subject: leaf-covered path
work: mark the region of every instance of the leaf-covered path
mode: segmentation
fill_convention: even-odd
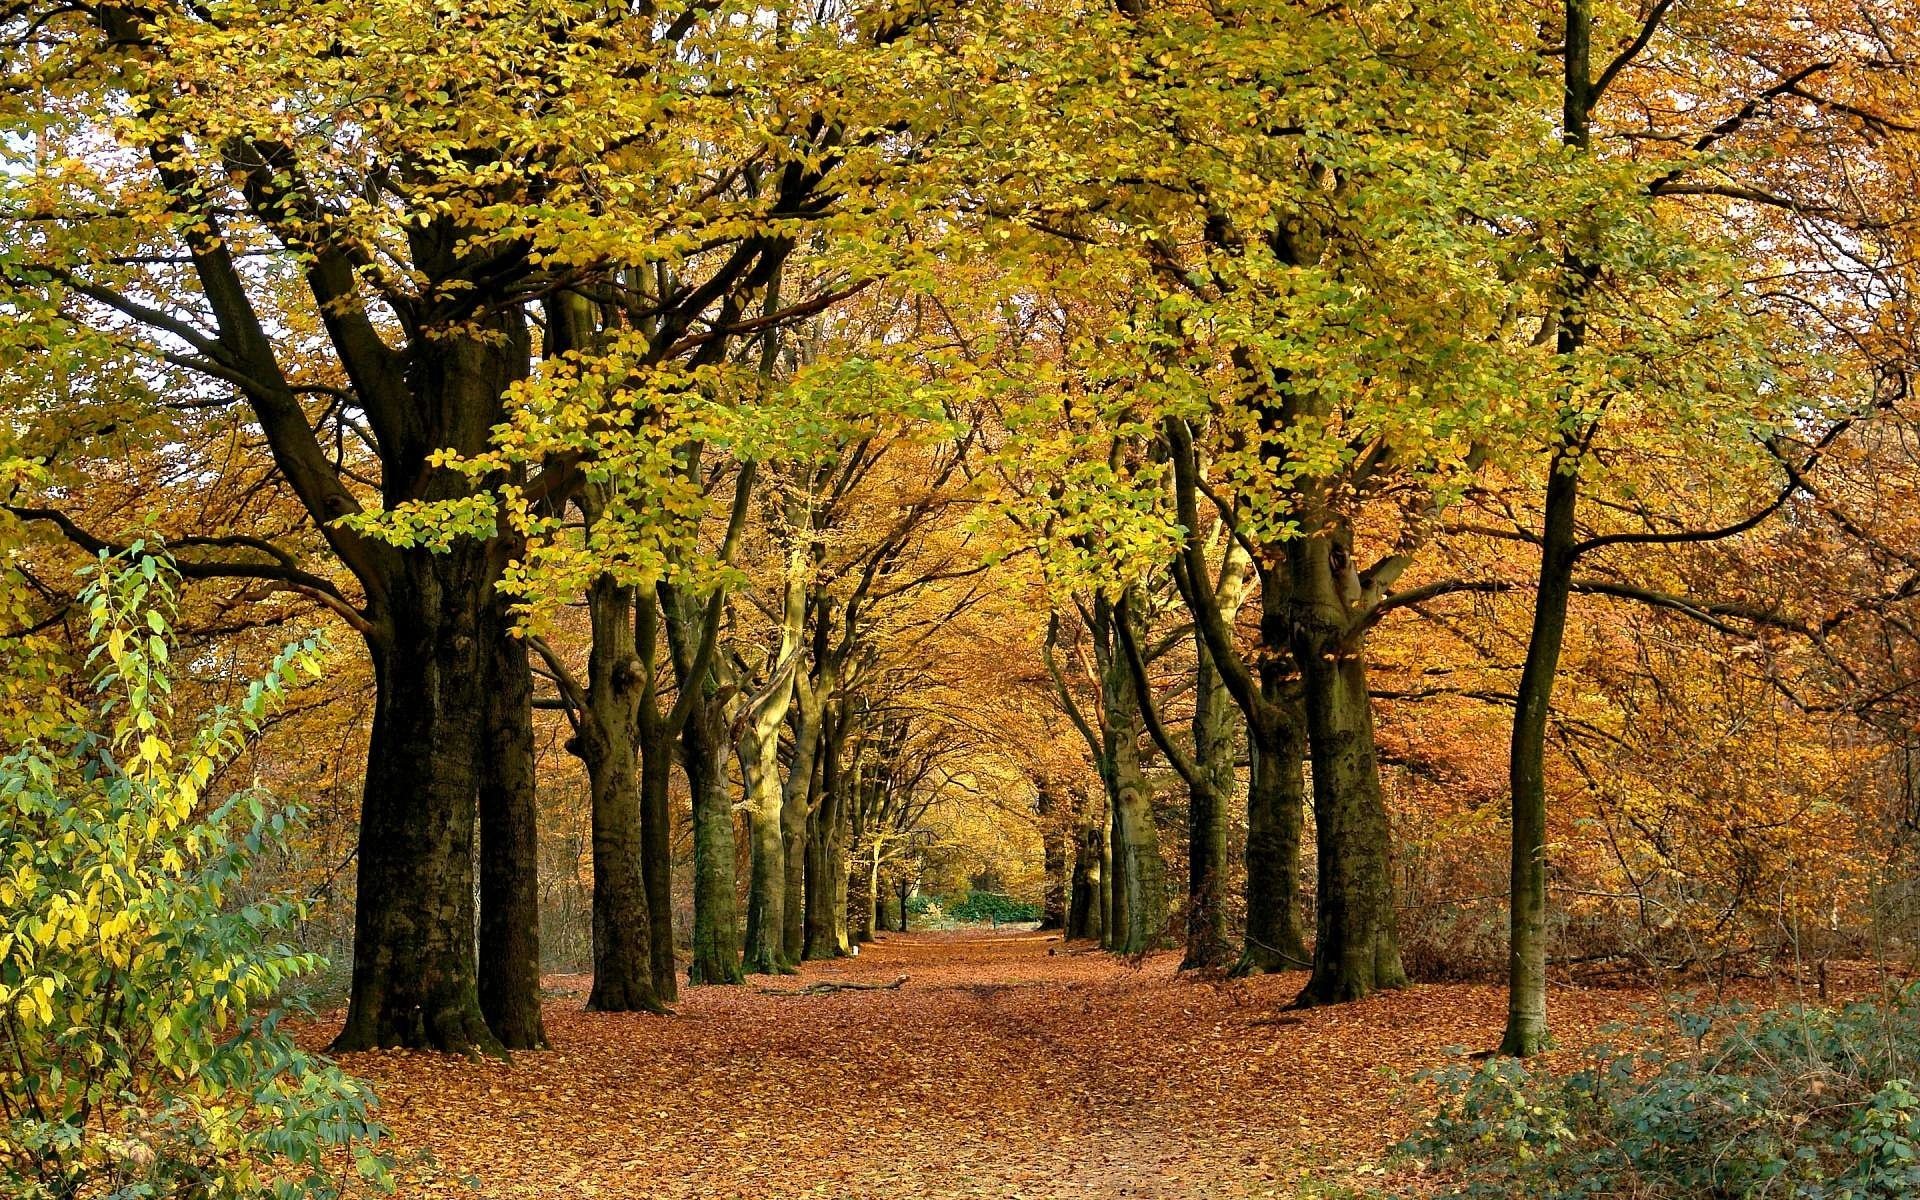
[[[1408,1124],[1408,1098],[1394,1078],[1498,1039],[1504,994],[1488,986],[1425,986],[1340,1008],[1283,1012],[1301,976],[1229,981],[1178,976],[1176,954],[1156,955],[1137,968],[1097,952],[1071,952],[1052,935],[892,935],[852,960],[806,966],[798,979],[753,979],[746,988],[691,988],[673,1019],[582,1013],[585,977],[557,976],[545,1015],[553,1050],[518,1054],[511,1064],[398,1052],[347,1055],[347,1066],[379,1087],[383,1114],[405,1149],[429,1151],[440,1169],[402,1186],[405,1195],[567,1198],[994,1197],[998,1198],[1294,1196],[1301,1184],[1340,1178],[1370,1163]],[[1574,1043],[1643,996],[1561,990],[1554,1014],[1563,1037]],[[905,972],[903,988],[795,996],[759,991],[830,980],[885,983]]]

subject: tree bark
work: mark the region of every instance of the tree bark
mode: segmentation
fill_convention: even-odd
[[[1096,602],[1096,644],[1101,657],[1105,754],[1111,810],[1111,898],[1106,944],[1114,952],[1132,955],[1159,948],[1163,944],[1167,922],[1165,875],[1153,813],[1153,791],[1140,762],[1139,741],[1143,729],[1135,680],[1111,623],[1128,617],[1103,600]]]
[[[682,732],[683,762],[692,794],[694,837],[694,927],[689,982],[695,984],[736,984],[742,982],[735,870],[734,828],[727,774],[727,723],[724,705],[717,697],[706,696],[695,702]]]
[[[491,676],[484,739],[485,764],[477,799],[480,836],[479,1002],[485,1021],[506,1049],[534,1049],[546,1046],[541,1010],[536,766],[532,721],[532,681],[526,644],[509,633],[511,622],[505,599],[495,592],[490,615],[489,643]]]
[[[643,672],[637,653],[632,619],[634,591],[603,575],[589,587],[588,600],[592,637],[587,683],[576,746],[589,776],[593,881],[592,934],[594,981],[586,1006],[595,1012],[666,1011],[654,990],[647,895],[641,867],[641,794],[635,738]]]
[[[842,726],[830,709],[824,713],[818,756],[819,797],[810,814],[810,830],[805,847],[804,955],[808,960],[830,959],[846,954],[843,932],[844,906],[840,884],[847,862],[847,808],[842,774],[839,768]]]
[[[401,551],[402,568],[389,580],[385,626],[369,639],[374,664],[376,695],[362,807],[357,876],[354,963],[347,1018],[333,1048],[340,1052],[390,1046],[457,1051],[502,1049],[481,1013],[477,988],[474,857],[476,813],[491,657],[482,616],[489,607],[492,579],[486,546],[463,540],[442,553],[420,550]]]
[[[1512,800],[1509,989],[1508,1017],[1499,1053],[1526,1058],[1547,1046],[1546,965],[1547,800],[1545,782],[1545,741],[1553,688],[1565,630],[1574,563],[1575,519],[1578,486],[1575,463],[1562,453],[1553,454],[1546,491],[1540,579],[1525,663],[1517,689],[1509,762]]]
[[[819,777],[818,764],[821,724],[818,704],[797,703],[794,709],[793,732],[793,752],[782,791],[781,825],[786,876],[786,901],[781,941],[782,960],[790,965],[806,957],[807,887],[811,816],[818,794]]]
[[[1104,820],[1095,804],[1084,801],[1074,829],[1072,878],[1065,931],[1066,939],[1101,940],[1101,894],[1105,884],[1102,879],[1101,848],[1104,842]]]
[[[1284,667],[1291,658],[1291,584],[1284,564],[1261,569],[1261,642],[1265,649],[1259,669],[1259,700],[1248,723],[1250,764],[1247,812],[1245,945],[1235,973],[1258,974],[1302,969],[1311,965],[1300,917],[1299,886],[1306,789],[1302,768],[1307,755],[1305,717]]]
[[[1551,456],[1544,500],[1540,575],[1526,657],[1517,691],[1509,763],[1511,802],[1509,1005],[1499,1054],[1525,1058],[1546,1049],[1550,1040],[1546,1002],[1547,802],[1545,779],[1545,739],[1567,619],[1577,547],[1580,439],[1568,430]],[[1593,84],[1590,72],[1591,9],[1588,0],[1568,0],[1564,7],[1563,140],[1580,152],[1588,146]],[[1572,289],[1557,332],[1556,354],[1568,357],[1584,347],[1586,329],[1580,303],[1591,276],[1584,264],[1570,254],[1564,266]]]
[[[1328,522],[1326,531],[1289,543],[1295,582],[1295,657],[1302,677],[1318,841],[1318,922],[1311,977],[1299,997],[1300,1004],[1340,1003],[1406,983],[1398,947],[1390,829],[1381,792],[1362,639],[1346,636],[1348,608],[1341,591],[1351,588],[1345,528]]]
[[[1097,930],[1096,936],[1103,947],[1110,947],[1109,932],[1114,926],[1113,889],[1110,882],[1113,870],[1112,822],[1103,817],[1098,830],[1097,904],[1096,917]]]
[[[1064,929],[1066,924],[1067,895],[1070,884],[1068,877],[1068,849],[1069,831],[1060,820],[1060,803],[1049,781],[1042,779],[1037,781],[1037,804],[1043,847],[1043,864],[1045,879],[1040,930]]]
[[[673,750],[671,737],[650,737],[643,726],[640,742],[641,864],[649,924],[648,943],[652,983],[656,998],[664,1005],[678,1000],[678,970],[673,917],[673,868],[671,786]]]
[[[771,679],[749,705],[746,722],[736,750],[741,767],[751,860],[744,951],[744,970],[750,973],[790,973],[793,968],[784,951],[787,898],[788,866],[786,857],[785,796],[778,768],[778,740],[793,694],[797,627],[784,637]],[[795,907],[804,901],[794,896]]]
[[[1247,806],[1245,945],[1234,972],[1243,975],[1281,972],[1306,968],[1311,962],[1301,923],[1298,890],[1306,788],[1301,767],[1307,753],[1304,722],[1269,710],[1249,732],[1251,765]]]
[[[1191,724],[1194,766],[1201,777],[1189,790],[1189,865],[1186,943],[1181,969],[1222,968],[1233,961],[1228,905],[1230,878],[1228,863],[1229,806],[1236,792],[1237,777],[1234,765],[1238,730],[1237,713],[1202,638],[1196,638],[1195,706]]]

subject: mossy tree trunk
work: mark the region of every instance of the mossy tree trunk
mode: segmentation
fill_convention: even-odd
[[[1106,945],[1117,953],[1133,955],[1160,948],[1164,944],[1168,916],[1164,866],[1153,811],[1153,790],[1141,763],[1140,741],[1145,731],[1139,691],[1115,623],[1127,619],[1132,605],[1114,605],[1098,598],[1095,607],[1095,646],[1101,669],[1102,726],[1112,819],[1111,918]]]
[[[501,1049],[481,1012],[477,987],[474,842],[491,655],[480,616],[489,607],[492,579],[484,546],[458,543],[446,552],[403,551],[408,566],[389,588],[387,626],[373,639],[376,696],[362,807],[355,913],[355,954],[347,1020],[334,1045],[339,1052],[391,1046],[444,1050]]]
[[[1248,736],[1250,767],[1247,791],[1246,920],[1244,944],[1233,970],[1242,975],[1294,969],[1308,962],[1299,916],[1299,865],[1305,798],[1301,767],[1305,754],[1305,732],[1296,683],[1288,677],[1287,666],[1292,660],[1292,572],[1284,554],[1246,555],[1260,582],[1259,643],[1253,666],[1242,653],[1234,634],[1235,595],[1223,589],[1227,575],[1212,583],[1202,542],[1191,531],[1173,562],[1173,578],[1195,621],[1196,635],[1222,690],[1240,711]],[[1187,423],[1170,418],[1163,427],[1173,473],[1174,503],[1182,524],[1190,531],[1199,530],[1200,461]],[[1239,544],[1242,536],[1229,512],[1218,517],[1227,537]]]
[[[1308,511],[1307,527],[1316,531],[1287,545],[1293,569],[1295,659],[1302,678],[1316,820],[1318,879],[1316,939],[1311,976],[1299,999],[1304,1005],[1345,1002],[1406,983],[1398,946],[1390,829],[1380,783],[1362,634],[1353,631],[1351,613],[1358,603],[1360,586],[1350,559],[1350,529],[1323,508]]]
[[[840,887],[846,864],[849,814],[841,762],[846,730],[835,703],[824,707],[818,756],[819,801],[812,807],[806,853],[804,956],[808,959],[828,959],[845,955],[847,947],[844,935],[844,911]]]
[[[491,675],[484,740],[485,766],[479,783],[480,897],[478,993],[481,1011],[489,1027],[507,1050],[542,1048],[546,1043],[540,1004],[540,922],[538,876],[538,800],[532,713],[532,680],[526,642],[510,635],[511,620],[505,599],[496,592],[490,616]]]
[[[586,1006],[593,1011],[666,1011],[654,988],[650,916],[642,864],[642,804],[637,740],[639,707],[646,675],[637,650],[634,619],[635,591],[602,574],[589,586],[587,600],[591,630],[591,647],[585,688],[569,683],[564,663],[551,663],[578,710],[575,739],[569,744],[584,762],[589,780],[592,872],[592,944],[594,979]],[[597,503],[582,504],[590,524],[599,516]]]
[[[769,652],[765,680],[747,700],[737,748],[741,771],[751,859],[744,950],[744,969],[751,973],[791,972],[792,964],[785,952],[788,869],[786,852],[785,797],[779,770],[779,738],[793,700],[807,610],[804,565],[799,556],[790,554],[777,647]],[[800,906],[804,899],[795,894],[793,904]]]
[[[1247,911],[1243,951],[1235,969],[1238,974],[1270,973],[1307,968],[1312,964],[1302,928],[1299,889],[1306,791],[1303,767],[1307,754],[1305,721],[1297,680],[1290,675],[1290,577],[1285,565],[1273,564],[1261,568],[1261,643],[1275,649],[1262,655],[1258,669],[1259,694],[1248,729],[1250,766],[1247,802],[1246,891]]]

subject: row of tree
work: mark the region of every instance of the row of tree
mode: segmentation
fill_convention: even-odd
[[[844,951],[874,925],[883,872],[925,844],[931,804],[958,790],[1010,805],[987,759],[1031,768],[1061,923],[1128,955],[1159,947],[1170,917],[1157,755],[1186,792],[1185,961],[1257,972],[1310,967],[1303,1003],[1343,1002],[1403,983],[1393,825],[1376,721],[1375,636],[1394,613],[1458,631],[1450,601],[1527,603],[1518,671],[1488,693],[1510,706],[1512,1053],[1545,1039],[1551,704],[1574,595],[1651,605],[1752,644],[1759,631],[1807,636],[1827,663],[1800,676],[1831,695],[1833,649],[1905,594],[1809,618],[1770,598],[1696,591],[1683,556],[1829,520],[1879,568],[1896,532],[1835,516],[1821,478],[1905,400],[1912,130],[1899,120],[1915,37],[1905,12],[1754,13],[1741,6],[1217,3],[710,5],[350,0],[303,4],[25,3],[0,7],[7,165],[0,174],[9,511],[92,554],[156,526],[191,580],[229,582],[219,633],[319,609],[364,641],[373,695],[357,830],[353,984],[341,1048],[538,1046],[540,712],[558,711],[587,778],[595,1009],[659,1011],[677,995],[674,763],[685,778],[691,850],[691,982],[722,983]],[[1036,672],[991,659],[1004,645],[1036,658],[1100,785],[1090,801],[1033,698]]]

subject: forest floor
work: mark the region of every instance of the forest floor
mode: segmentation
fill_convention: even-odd
[[[1495,1044],[1505,1008],[1501,989],[1476,985],[1423,985],[1342,1007],[1285,1012],[1302,975],[1230,980],[1177,974],[1178,954],[1155,955],[1138,966],[1039,933],[890,934],[852,959],[805,965],[799,976],[687,990],[674,1018],[582,1012],[586,976],[550,976],[545,1021],[553,1049],[498,1062],[396,1051],[346,1055],[345,1066],[375,1084],[398,1145],[438,1164],[407,1169],[402,1196],[556,1200],[706,1197],[760,1200],[920,1197],[1049,1200],[1107,1198],[1294,1197],[1418,1193],[1414,1180],[1381,1174],[1382,1154],[1417,1121],[1426,1099],[1413,1074]],[[1557,989],[1553,1020],[1562,1045],[1579,1046],[1653,998],[1646,992]],[[903,987],[809,995],[769,994],[818,982],[887,983],[905,973]]]

